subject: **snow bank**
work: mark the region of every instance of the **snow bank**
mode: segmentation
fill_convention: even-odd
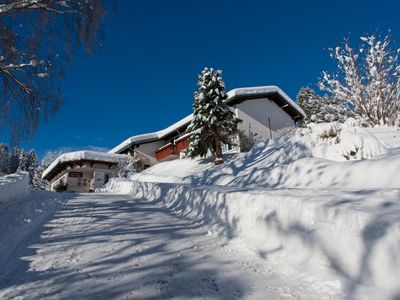
[[[307,129],[301,129],[300,132],[302,142],[311,150],[313,157],[322,158],[336,161],[351,160],[369,159],[379,155],[385,154],[388,152],[384,144],[367,128],[362,127],[360,121],[350,118],[344,124],[336,123],[338,122],[315,124],[310,124]]]
[[[326,285],[342,290],[344,299],[397,299],[400,295],[399,281],[400,275],[400,182],[398,175],[400,168],[400,136],[397,128],[364,128],[353,119],[343,124],[318,124],[294,134],[280,137],[257,145],[249,152],[227,160],[223,165],[215,166],[207,160],[179,160],[161,163],[133,176],[133,181],[112,179],[102,191],[129,194],[138,199],[143,198],[162,202],[170,209],[183,216],[194,218],[211,225],[213,232],[234,240],[250,248],[261,257],[276,265],[277,269],[290,273],[300,270],[312,285],[322,277]]]
[[[353,119],[344,124],[333,123],[325,124],[316,124],[307,129],[297,133],[276,138],[266,143],[260,143],[247,153],[241,153],[232,159],[228,159],[223,165],[215,166],[208,159],[198,160],[177,160],[161,163],[133,176],[133,180],[152,182],[179,183],[198,185],[208,185],[261,188],[306,188],[359,189],[400,188],[400,182],[397,178],[400,167],[400,148],[395,148],[400,142],[400,135],[398,130],[394,128],[363,128]]]
[[[29,190],[29,176],[27,172],[21,172],[19,173],[11,174],[4,177],[0,177],[0,205],[5,203],[9,201],[28,194]]]
[[[258,190],[242,188],[184,185],[137,182],[121,179],[112,179],[103,190],[128,194],[138,199],[144,198],[163,202],[170,209],[183,216],[198,219],[211,226],[211,232],[238,241],[280,269],[290,273],[299,270],[308,277],[311,285],[315,281],[325,280],[325,284],[341,289],[346,298],[389,299],[399,295],[400,289],[398,282],[400,275],[400,218],[400,190],[344,192],[336,192],[312,190]]]
[[[46,191],[30,191],[28,194],[27,184],[28,182],[26,174],[19,175],[19,185],[14,187],[11,193],[14,200],[0,206],[0,218],[1,222],[0,231],[0,281],[7,280],[9,274],[16,270],[14,268],[20,266],[27,263],[20,259],[21,252],[32,244],[32,239],[38,238],[34,234],[52,215],[55,211],[63,205],[68,198],[72,198],[74,194],[57,193]],[[3,191],[0,187],[0,193]]]
[[[179,160],[168,161],[158,164],[139,173],[137,173],[130,177],[131,180],[135,180],[151,182],[159,182],[178,183],[182,183],[183,178],[196,173],[202,172],[209,168],[212,164],[211,159],[177,159]]]

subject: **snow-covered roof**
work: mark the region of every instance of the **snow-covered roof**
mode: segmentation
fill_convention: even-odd
[[[84,150],[82,151],[77,151],[73,152],[65,153],[61,155],[55,160],[51,163],[49,167],[42,173],[42,178],[46,178],[56,167],[63,163],[78,161],[94,161],[110,163],[118,163],[122,159],[126,159],[128,156],[121,154],[116,154],[103,152],[91,151]]]
[[[120,144],[109,151],[108,153],[117,153],[135,144],[143,143],[147,142],[156,141],[163,138],[169,134],[190,123],[192,119],[192,113],[184,118],[168,127],[162,130],[151,133],[144,134],[133,136],[127,139]]]
[[[293,101],[283,90],[276,86],[256,86],[258,87],[253,87],[237,88],[227,92],[227,103],[230,103],[234,99],[239,97],[248,96],[253,96],[273,94],[274,93],[279,94],[286,103],[293,108],[301,115],[305,117],[306,115],[302,108]]]
[[[259,86],[253,87],[237,88],[227,92],[227,99],[226,101],[228,104],[234,100],[240,97],[251,96],[255,97],[258,96],[262,96],[272,94],[279,94],[282,99],[286,102],[286,104],[296,111],[296,114],[301,115],[305,117],[304,111],[285,93],[277,86]],[[162,130],[151,133],[144,134],[133,136],[127,139],[109,151],[109,153],[118,153],[133,145],[143,143],[155,141],[159,140],[163,138],[177,130],[182,127],[187,125],[191,122],[193,115],[191,114],[170,126]]]

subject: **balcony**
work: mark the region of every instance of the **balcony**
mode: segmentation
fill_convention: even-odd
[[[157,161],[161,161],[170,160],[174,159],[179,158],[181,152],[182,152],[189,146],[189,142],[185,138],[181,138],[167,144],[160,148],[156,151],[156,157]]]
[[[178,158],[178,155],[176,154],[175,145],[171,144],[173,143],[169,143],[160,148],[156,151],[156,157],[157,161],[161,161]]]

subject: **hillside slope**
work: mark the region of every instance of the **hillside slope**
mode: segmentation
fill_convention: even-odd
[[[231,158],[222,165],[214,167],[208,159],[192,160],[178,160],[161,163],[129,179],[114,179],[102,190],[132,195],[136,199],[144,198],[161,203],[179,215],[199,220],[210,227],[210,232],[246,249],[283,274],[301,274],[302,280],[323,290],[336,290],[343,299],[397,299],[400,295],[398,280],[400,276],[400,182],[397,177],[400,166],[400,131],[394,128],[362,128],[352,121],[345,124],[320,124],[255,146],[252,151]]]
[[[250,152],[233,157],[221,166],[213,166],[209,159],[189,160],[177,160],[161,163],[133,176],[131,179],[148,182],[158,182],[181,183],[199,185],[212,185],[238,187],[269,188],[314,188],[361,189],[394,188],[400,187],[397,175],[400,168],[400,129],[387,127],[369,128],[362,128],[349,121],[347,124],[316,124],[311,128],[274,139],[268,142],[256,145]]]

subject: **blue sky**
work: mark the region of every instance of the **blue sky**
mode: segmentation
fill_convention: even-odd
[[[35,148],[40,156],[51,149],[111,148],[130,136],[162,129],[190,113],[196,84],[196,77],[203,67],[210,66],[221,69],[227,90],[239,87],[262,85],[279,85],[293,100],[302,85],[315,85],[322,70],[333,70],[333,65],[328,55],[327,48],[336,46],[346,37],[350,37],[353,44],[358,45],[360,36],[377,30],[384,33],[390,28],[396,46],[400,46],[400,1],[208,1],[136,1],[120,0],[118,12],[108,17],[105,26],[105,45],[102,53],[88,57],[79,52],[68,70],[64,86],[66,102],[58,113],[43,124],[33,139],[22,143],[23,148]]]

